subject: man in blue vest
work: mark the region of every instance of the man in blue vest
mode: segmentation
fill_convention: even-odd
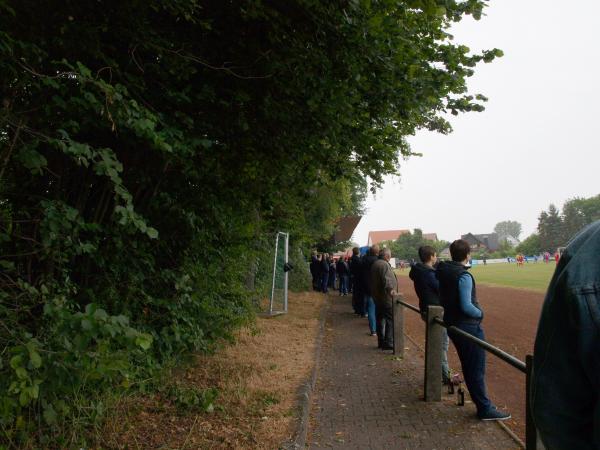
[[[483,318],[483,312],[477,300],[475,281],[472,275],[468,271],[468,262],[470,258],[470,246],[468,242],[461,239],[453,242],[450,247],[452,261],[439,263],[436,274],[439,281],[439,291],[441,304],[444,308],[444,322],[450,326],[454,326],[480,339],[485,340],[484,332],[480,325]],[[477,409],[477,414],[480,420],[505,420],[511,417],[510,413],[499,410],[493,405],[487,396],[485,381],[485,350],[469,339],[455,334],[450,331],[449,335],[457,351],[468,390]]]

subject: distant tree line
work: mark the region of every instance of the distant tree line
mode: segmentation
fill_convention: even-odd
[[[566,246],[569,241],[583,228],[587,225],[595,221],[600,220],[600,195],[588,198],[575,198],[565,202],[562,209],[562,214],[554,204],[550,204],[548,209],[541,212],[538,219],[537,233],[534,233],[525,239],[516,249],[519,252],[527,254],[534,254],[547,251],[553,253],[560,247]]]

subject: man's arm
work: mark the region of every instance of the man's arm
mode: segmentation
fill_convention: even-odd
[[[396,294],[397,285],[397,281],[392,269],[390,265],[388,263],[387,266],[385,274],[385,292],[392,296]]]
[[[458,281],[459,295],[459,301],[460,307],[464,314],[471,318],[478,319],[482,318],[483,314],[481,310],[477,308],[472,304],[471,297],[472,290],[473,284],[471,276],[466,273],[461,275]]]
[[[437,278],[436,277],[435,272],[429,271],[426,276],[425,281],[426,285],[434,292],[439,295],[439,282]]]

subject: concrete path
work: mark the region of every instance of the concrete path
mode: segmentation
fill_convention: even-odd
[[[317,383],[313,396],[308,443],[310,448],[366,449],[518,449],[519,447],[496,423],[479,421],[475,415],[475,406],[470,402],[462,407],[456,406],[456,396],[444,394],[442,403],[425,403],[423,399],[423,355],[408,339],[404,359],[395,358],[390,351],[377,350],[377,339],[368,335],[367,319],[358,317],[352,313],[350,296],[342,297],[331,295],[324,340],[319,363]]]

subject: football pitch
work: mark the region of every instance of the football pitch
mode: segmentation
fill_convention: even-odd
[[[530,262],[525,264],[521,267],[517,267],[516,263],[504,263],[473,266],[470,270],[475,278],[477,284],[525,289],[543,293],[545,292],[556,267],[554,260],[547,264],[542,262],[534,263]],[[402,276],[408,276],[409,270],[407,267],[404,271],[396,270],[396,273]]]

